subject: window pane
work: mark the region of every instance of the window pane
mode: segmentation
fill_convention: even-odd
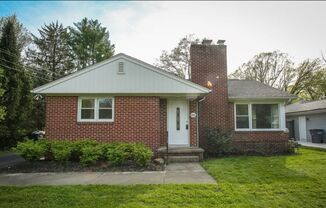
[[[112,119],[112,109],[99,109],[99,119]]]
[[[94,119],[94,109],[81,109],[81,119]]]
[[[178,106],[176,109],[176,130],[180,130],[180,109]]]
[[[237,104],[236,107],[236,115],[248,115],[248,105],[246,104]]]
[[[82,99],[82,108],[94,108],[95,104],[94,106],[95,100],[93,99]]]
[[[106,98],[102,98],[100,99],[99,100],[99,107],[102,108],[112,108],[112,99]]]
[[[240,129],[241,128],[249,128],[249,118],[247,117],[236,117],[236,128]]]
[[[261,129],[279,128],[278,107],[278,105],[276,104],[253,104],[252,107],[252,128]]]

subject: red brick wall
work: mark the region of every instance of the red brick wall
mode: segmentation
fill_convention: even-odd
[[[192,75],[191,77],[192,81],[203,86],[207,87],[207,83],[209,80],[212,84],[211,93],[206,96],[205,100],[199,103],[199,132],[200,146],[205,146],[206,142],[206,128],[218,128],[223,131],[229,130],[228,129],[229,118],[228,105],[227,71],[226,49],[226,45],[191,45],[191,70]]]
[[[197,142],[197,117],[193,118],[190,117],[189,120],[190,124],[189,122],[190,131],[189,129],[190,135],[190,146],[195,147],[199,146],[198,145]],[[191,101],[189,101],[189,115],[194,112],[194,113],[198,114],[197,111],[197,101],[195,100]]]
[[[160,100],[158,97],[133,97],[121,96],[115,97],[115,113],[114,122],[96,122],[77,122],[77,111],[78,97],[72,96],[48,96],[46,99],[46,135],[48,139],[67,139],[76,140],[82,138],[93,138],[99,141],[105,142],[109,141],[142,142],[149,146],[155,151],[160,146],[161,133]]]
[[[166,146],[168,136],[167,129],[167,100],[165,99],[161,99],[160,102],[160,133],[161,131],[160,140],[160,145],[162,146]]]

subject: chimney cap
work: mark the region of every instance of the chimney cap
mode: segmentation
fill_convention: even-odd
[[[225,41],[226,40],[218,40],[217,43],[219,45],[224,45]]]
[[[212,41],[213,40],[207,39],[203,39],[202,42],[203,45],[211,45]]]

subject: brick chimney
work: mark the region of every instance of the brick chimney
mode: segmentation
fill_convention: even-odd
[[[226,45],[224,45],[225,40],[220,40],[215,44],[211,44],[211,41],[207,40],[198,45],[191,45],[190,51],[191,61],[191,81],[198,84],[213,90],[199,104],[199,140],[201,146],[205,147],[207,136],[207,128],[218,128],[222,131],[227,131],[229,126],[228,96],[227,73],[227,68]]]

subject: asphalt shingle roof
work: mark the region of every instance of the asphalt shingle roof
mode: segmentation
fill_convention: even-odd
[[[228,81],[228,92],[229,98],[234,99],[268,99],[284,99],[295,98],[297,97],[293,95],[286,92],[269,86],[257,81],[251,80],[245,80],[231,79],[229,80]]]
[[[302,112],[304,111],[319,110],[326,109],[326,99],[322,99],[324,100],[313,101],[304,103],[297,103],[289,105],[287,105],[285,109],[286,113]]]

